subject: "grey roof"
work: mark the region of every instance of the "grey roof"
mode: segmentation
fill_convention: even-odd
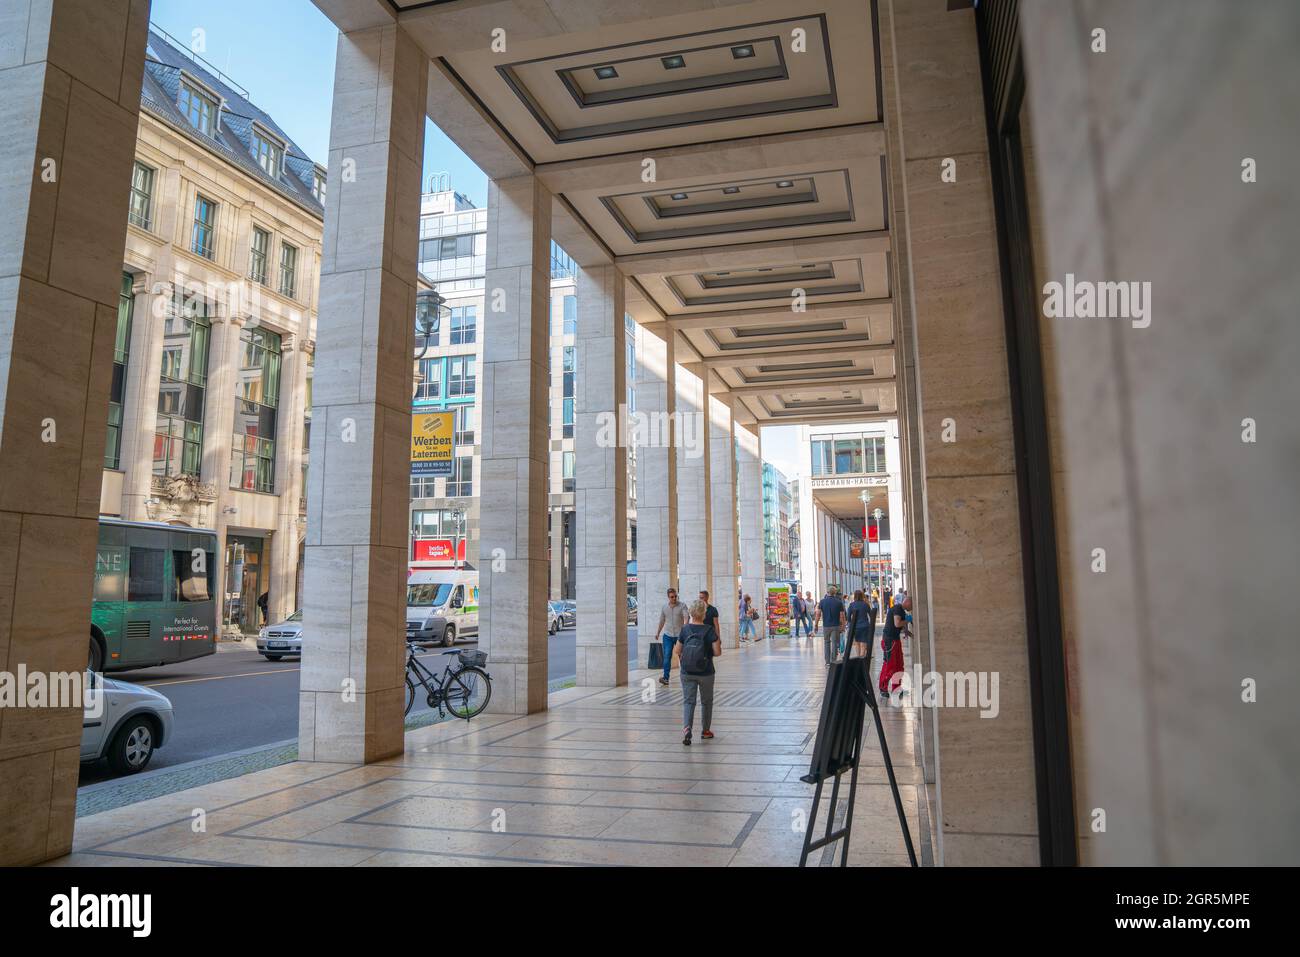
[[[313,173],[316,165],[270,116],[254,105],[242,91],[236,89],[197,59],[177,48],[166,35],[151,25],[141,95],[141,108],[204,145],[208,149],[299,204],[318,217],[323,218],[323,206],[312,193]],[[210,136],[193,127],[178,107],[181,70],[222,96],[223,100],[216,136]],[[285,143],[284,168],[278,178],[273,178],[264,171],[252,154],[251,135],[254,121]]]

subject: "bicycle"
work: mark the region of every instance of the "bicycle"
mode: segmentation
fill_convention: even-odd
[[[415,700],[417,680],[426,691],[429,708],[438,707],[440,717],[449,712],[455,717],[467,720],[479,714],[486,708],[491,696],[491,677],[483,667],[487,661],[487,653],[482,651],[456,650],[443,651],[440,656],[458,655],[461,667],[453,670],[454,665],[447,668],[440,679],[416,658],[416,647],[431,647],[425,643],[408,641],[408,653],[406,667],[406,707],[404,713],[409,715]]]

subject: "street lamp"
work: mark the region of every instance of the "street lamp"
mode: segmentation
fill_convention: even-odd
[[[454,523],[453,546],[453,568],[458,569],[461,567],[459,555],[459,546],[462,540],[461,524],[465,516],[464,510],[458,507],[452,510],[452,515]]]
[[[416,308],[416,325],[418,334],[423,338],[423,344],[415,357],[416,361],[423,360],[428,350],[430,336],[438,334],[440,323],[446,300],[435,288],[417,293]]]
[[[870,550],[869,546],[870,516],[869,506],[870,500],[870,491],[864,488],[860,491],[859,498],[864,508],[864,540],[863,544],[864,560],[864,580],[868,590],[870,590]]]
[[[883,511],[878,506],[872,513],[876,521],[877,538],[878,546],[877,550],[878,562],[876,569],[878,581],[883,593],[883,544],[880,533]]]

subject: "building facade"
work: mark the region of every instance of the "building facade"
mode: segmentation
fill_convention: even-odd
[[[122,272],[99,511],[103,516],[216,529],[223,557],[216,574],[223,637],[240,637],[261,627],[258,599],[267,594],[269,618],[276,621],[300,607],[308,423],[322,232],[325,174],[238,85],[162,31],[151,27],[146,53]]]
[[[412,568],[479,567],[480,510],[476,479],[481,469],[481,393],[478,374],[483,362],[481,326],[486,305],[485,278],[487,212],[453,189],[438,188],[421,195],[419,266],[425,290],[417,295],[414,407],[416,411],[451,411],[455,414],[453,475],[446,478],[411,476],[409,561]],[[575,593],[574,503],[575,493],[575,408],[579,358],[576,344],[577,300],[574,262],[552,242],[549,344],[549,467],[547,484],[550,597],[571,599]],[[635,556],[635,485],[629,478],[629,568]],[[634,337],[628,337],[629,394],[635,370]],[[443,173],[433,177],[430,187],[449,186]],[[420,310],[428,311],[431,331],[425,335]],[[443,300],[436,310],[432,308],[434,290]]]
[[[764,575],[766,580],[773,581],[797,579],[798,571],[792,554],[791,539],[791,524],[794,519],[794,510],[790,484],[785,475],[769,463],[763,462],[762,467]]]

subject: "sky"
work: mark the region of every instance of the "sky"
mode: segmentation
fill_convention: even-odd
[[[324,165],[327,161],[337,30],[310,0],[153,0],[152,22],[191,49],[201,44],[198,54],[248,92],[253,103],[270,115],[310,158]],[[434,172],[449,171],[452,185],[480,207],[486,206],[487,178],[431,121],[426,126],[424,188]]]

